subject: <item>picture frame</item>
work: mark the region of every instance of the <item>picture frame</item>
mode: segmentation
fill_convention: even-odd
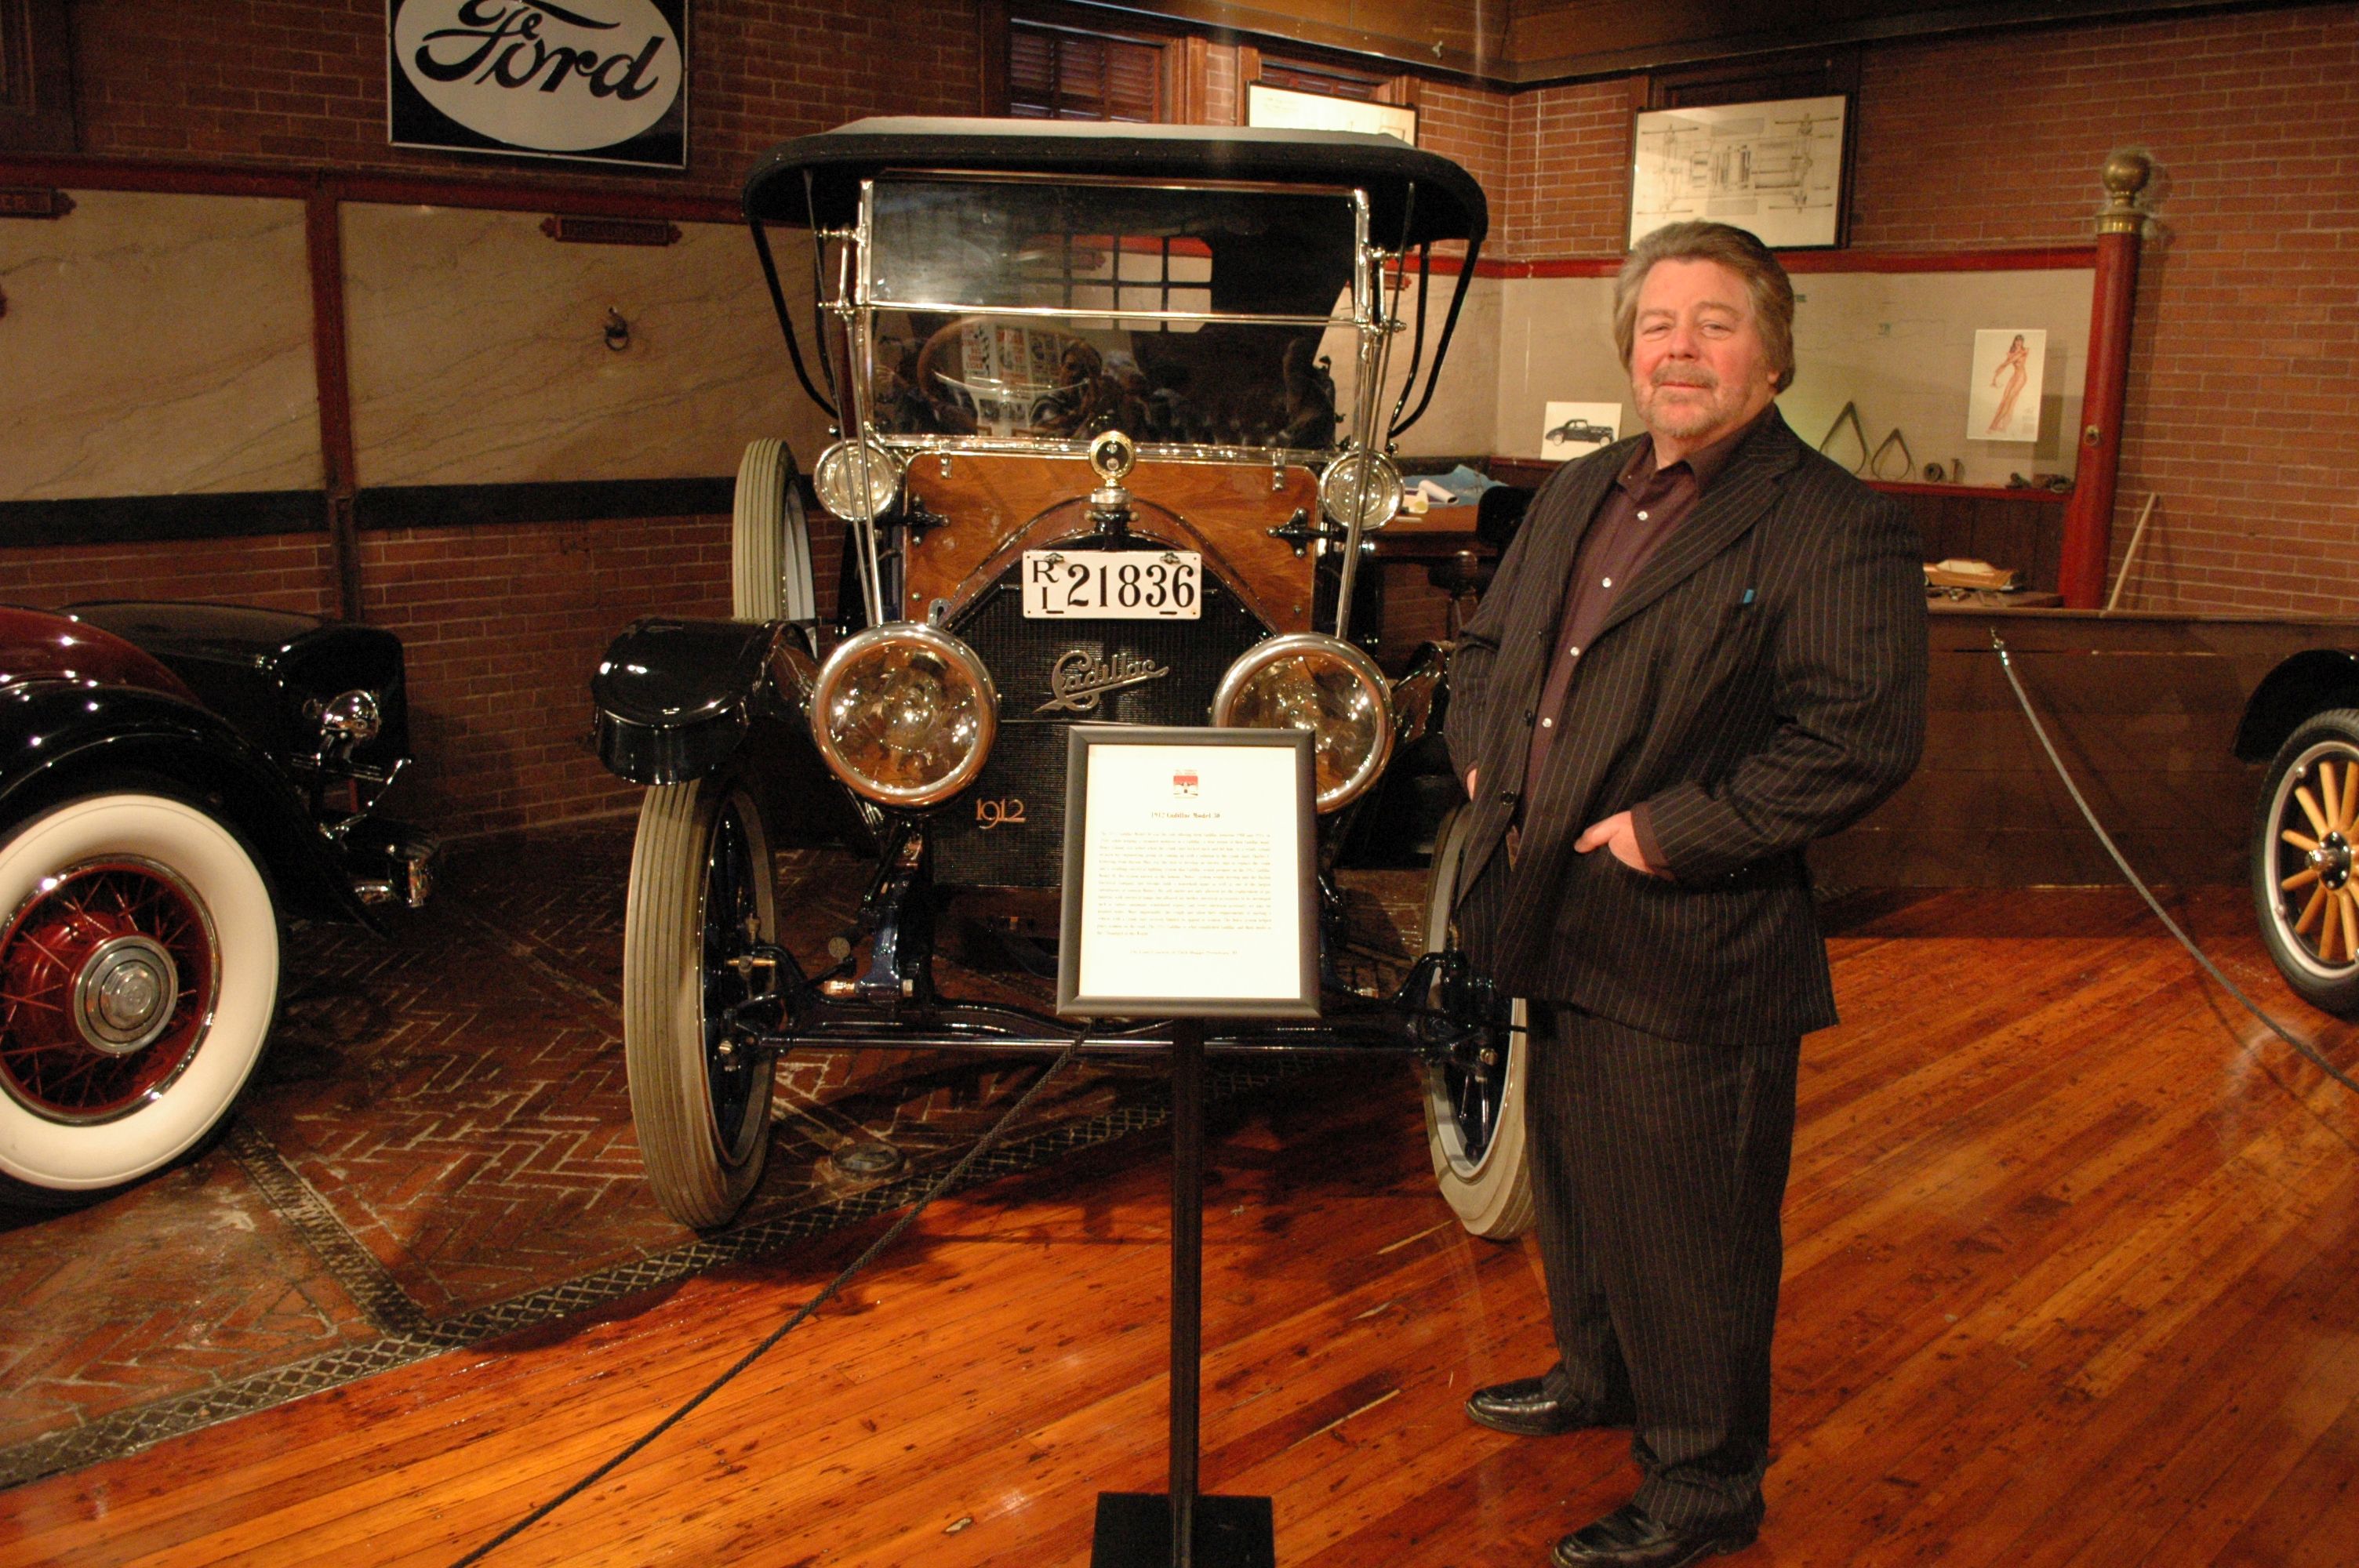
[[[1077,724],[1069,730],[1062,899],[1056,1011],[1076,1018],[1317,1018],[1321,1005],[1312,736],[1304,730]]]
[[[1295,91],[1256,81],[1246,84],[1246,125],[1257,127],[1332,130],[1390,135],[1412,146],[1417,145],[1418,113],[1415,107]]]
[[[1632,124],[1627,243],[1634,246],[1647,233],[1669,223],[1700,219],[1727,222],[1753,232],[1771,249],[1833,249],[1844,243],[1847,232],[1854,122],[1852,94],[1845,92],[1810,97],[1636,111]]]

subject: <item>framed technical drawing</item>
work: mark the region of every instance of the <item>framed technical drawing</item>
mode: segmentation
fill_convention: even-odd
[[[1057,1011],[1077,1017],[1317,1017],[1320,1007],[1311,737],[1304,730],[1147,727],[1075,724],[1069,732],[1064,880]]]
[[[1746,229],[1772,248],[1828,248],[1843,243],[1848,196],[1849,96],[1832,96],[1638,112],[1634,118],[1629,243],[1670,222],[1711,219]]]

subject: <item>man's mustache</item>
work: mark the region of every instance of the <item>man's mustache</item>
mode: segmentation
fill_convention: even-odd
[[[1677,367],[1662,365],[1654,370],[1650,378],[1651,384],[1658,388],[1668,386],[1684,386],[1708,390],[1718,388],[1719,381],[1717,375],[1705,367]]]

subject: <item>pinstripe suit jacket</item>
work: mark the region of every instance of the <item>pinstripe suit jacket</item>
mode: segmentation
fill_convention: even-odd
[[[1580,539],[1637,442],[1627,439],[1560,470],[1543,486],[1453,655],[1446,737],[1460,777],[1480,768],[1458,919],[1471,957],[1512,993],[1565,1002],[1651,1033],[1695,1042],[1743,1044],[1790,1037],[1836,1022],[1831,980],[1802,860],[1803,845],[1855,821],[1905,781],[1922,751],[1927,661],[1921,545],[1907,513],[1801,443],[1775,412],[1739,449],[1692,512],[1636,573],[1582,658],[1541,776],[1532,781],[1515,865],[1501,847],[1522,786],[1531,730]],[[1585,827],[1645,800],[1672,881],[1632,871],[1606,849],[1579,855],[1571,846]]]

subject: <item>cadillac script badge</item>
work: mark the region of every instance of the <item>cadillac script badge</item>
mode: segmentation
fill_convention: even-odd
[[[1049,699],[1035,709],[1036,713],[1060,712],[1086,713],[1097,710],[1103,693],[1165,677],[1170,673],[1169,667],[1127,652],[1117,652],[1110,656],[1094,654],[1085,648],[1072,648],[1059,656],[1049,674]]]

